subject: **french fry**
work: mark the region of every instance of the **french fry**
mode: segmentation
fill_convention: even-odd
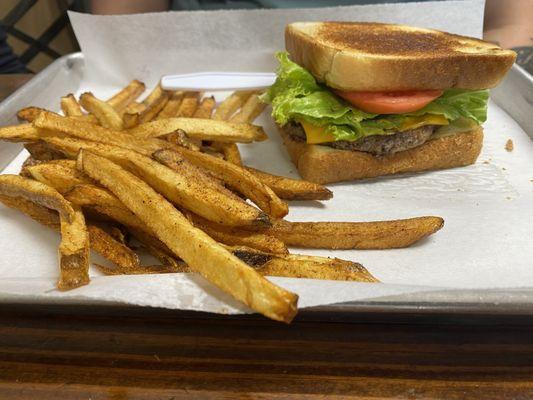
[[[214,176],[227,184],[233,189],[244,195],[255,203],[258,207],[269,215],[280,219],[288,213],[288,205],[278,198],[272,190],[263,184],[253,175],[244,169],[231,163],[203,153],[192,151],[184,148],[180,148],[175,151],[160,150],[154,153],[153,157],[162,163],[172,168],[177,164],[175,159],[179,158],[178,153],[191,163],[208,171]]]
[[[132,81],[125,87],[111,98],[107,100],[107,104],[114,108],[117,112],[121,112],[138,97],[144,92],[145,88],[145,84],[135,79]]]
[[[133,137],[129,134],[118,131],[114,131],[109,129],[71,118],[55,115],[51,113],[43,112],[32,122],[35,127],[44,129],[49,131],[32,131],[28,128],[22,130],[24,134],[19,134],[19,138],[23,138],[25,141],[29,137],[35,137],[35,135],[46,141],[46,138],[50,136],[56,136],[56,131],[67,135],[87,140],[125,148],[147,155],[151,155],[155,151],[162,149],[172,149],[178,147],[168,142],[155,138],[146,139]],[[2,138],[2,128],[0,128],[0,138]]]
[[[155,236],[144,231],[138,230],[134,228],[130,228],[130,232],[136,240],[140,242],[145,250],[154,257],[158,259],[163,265],[168,266],[170,270],[174,270],[174,272],[179,272],[180,267],[183,265],[183,262],[174,256],[169,248]]]
[[[159,83],[154,88],[142,102],[146,107],[148,107],[154,103],[158,102],[160,98],[166,95],[168,95],[168,92],[164,91]]]
[[[69,290],[89,283],[88,271],[89,263],[89,238],[83,214],[79,209],[74,207],[54,189],[39,182],[15,175],[0,175],[0,195],[16,198],[17,201],[28,200],[44,207],[56,210],[59,214],[59,223],[62,238],[59,247],[60,277],[57,284],[58,290]]]
[[[78,209],[74,208],[74,216],[67,221],[60,212],[61,239],[59,250],[60,276],[57,284],[58,290],[70,290],[85,285],[89,283],[88,268],[89,270],[89,254],[90,244],[89,235],[87,230],[83,213]]]
[[[264,276],[273,276],[297,278],[350,281],[374,283],[380,282],[373,276],[360,264],[335,258],[331,258],[293,254],[281,255],[271,254],[244,247],[226,247],[232,254]],[[146,267],[142,266],[132,271],[121,272],[120,270],[106,267],[100,269],[108,275],[129,274],[150,274],[180,272],[189,273],[194,271],[186,264],[181,262],[176,266],[152,266]]]
[[[37,107],[27,107],[20,109],[17,113],[17,117],[22,120],[29,122],[32,122],[42,111],[46,111],[45,109]]]
[[[191,140],[182,130],[177,130],[177,131],[169,134],[164,137],[168,142],[181,146],[182,146],[194,151],[199,151],[200,149],[201,141],[195,140]]]
[[[57,211],[65,221],[70,222],[76,217],[76,213],[71,204],[55,189],[43,183],[16,175],[5,174],[0,176],[0,194],[12,197],[20,197],[40,205]]]
[[[33,124],[22,124],[10,126],[0,127],[0,140],[12,142],[31,142],[38,141],[40,137],[39,132],[31,125]]]
[[[73,204],[78,206],[98,213],[104,215],[121,224],[139,231],[146,231],[146,226],[130,211],[111,193],[106,189],[93,185],[84,184],[75,186],[65,194],[65,198]],[[153,232],[147,231],[151,234]]]
[[[177,266],[171,265],[155,265],[147,266],[139,265],[134,267],[127,270],[123,270],[118,268],[112,268],[98,264],[94,264],[100,271],[106,275],[127,275],[150,274],[158,274],[171,273],[186,272],[190,272],[190,269],[183,262]]]
[[[184,93],[183,91],[176,91],[171,94],[168,101],[163,108],[159,113],[155,119],[162,119],[174,117],[178,114],[178,111],[182,102],[183,97]]]
[[[66,116],[82,116],[83,114],[80,105],[72,93],[71,93],[63,97],[62,96],[60,103],[61,109]]]
[[[124,271],[134,270],[136,268],[141,264],[138,256],[134,251],[124,244],[116,240],[102,229],[95,225],[88,224],[88,229],[90,241],[90,245],[92,249],[113,263],[119,270]]]
[[[242,107],[234,116],[229,119],[230,122],[238,123],[242,123],[246,122],[251,123],[260,115],[266,106],[266,104],[260,101],[258,94],[254,93],[248,98]]]
[[[217,150],[221,151],[223,155],[225,160],[235,165],[242,166],[242,161],[240,153],[237,144],[233,143],[213,142],[212,147]]]
[[[368,272],[365,267],[360,264],[335,258],[330,258],[315,256],[308,256],[296,254],[270,254],[244,247],[234,247],[229,249],[233,254],[254,268],[263,275],[268,276],[275,276],[299,278],[349,281],[368,282],[380,282]]]
[[[20,170],[19,175],[24,177],[27,178],[32,178],[32,176],[27,172],[27,168],[43,163],[43,161],[36,159],[30,155],[26,159],[23,163]]]
[[[109,104],[97,98],[91,92],[85,92],[80,97],[80,103],[85,109],[97,118],[100,124],[104,127],[116,130],[123,130],[123,122],[121,117],[115,109]]]
[[[186,92],[183,97],[179,108],[177,112],[174,116],[177,117],[184,117],[188,118],[193,117],[198,107],[198,101],[200,96],[200,92]]]
[[[158,84],[142,103],[144,107],[141,112],[131,113],[126,112],[123,117],[124,128],[132,128],[139,124],[151,121],[165,106],[169,99],[169,93],[163,90]]]
[[[144,179],[152,186],[175,204],[186,208],[211,221],[230,226],[254,226],[258,228],[270,226],[269,217],[256,208],[250,205],[227,189],[201,170],[182,159],[179,163],[174,156],[174,169],[165,166],[149,158],[125,149],[100,143],[69,140],[65,138],[49,138],[50,142],[58,149],[71,157],[75,156],[80,149],[87,149],[101,156],[106,157]]]
[[[130,103],[124,110],[124,111],[123,115],[130,114],[136,114],[141,112],[145,110],[147,108],[146,107],[143,103],[139,103],[134,101],[135,102]]]
[[[107,159],[82,150],[78,158],[78,168],[114,193],[126,207],[139,217],[175,255],[186,262],[190,267],[219,288],[263,315],[276,320],[290,322],[296,313],[297,295],[287,291],[271,283],[225,249],[203,232],[192,225],[181,213],[143,181]]]
[[[20,211],[34,220],[43,225],[59,232],[60,228],[59,215],[55,211],[20,197],[13,197],[4,195],[0,195],[0,201],[7,207]]]
[[[48,161],[65,158],[63,154],[55,149],[50,145],[43,141],[39,141],[35,142],[30,142],[24,144],[25,149],[30,153],[31,157],[37,160],[42,161]]]
[[[228,120],[245,102],[256,91],[236,91],[226,98],[217,108],[213,117],[213,119],[218,120]]]
[[[442,228],[444,221],[439,217],[427,216],[422,217],[398,220],[371,222],[292,222],[281,220],[277,221],[267,233],[276,237],[289,246],[308,248],[345,249],[386,249],[407,247],[434,233]]]
[[[91,179],[76,169],[75,161],[71,160],[55,160],[57,161],[42,162],[37,165],[26,166],[22,171],[36,180],[52,187],[62,194],[63,194],[70,190],[74,186],[82,184],[89,184],[93,183]]]
[[[197,118],[210,119],[214,108],[216,104],[216,102],[213,96],[209,97],[204,98],[196,110],[193,116],[195,118]]]
[[[284,243],[278,239],[262,233],[245,231],[237,228],[231,228],[213,223],[191,213],[184,213],[194,225],[201,229],[218,242],[231,246],[245,246],[265,252],[277,254],[287,254],[288,250]]]
[[[321,185],[303,180],[297,180],[271,174],[249,167],[245,167],[248,171],[258,178],[261,182],[271,188],[281,199],[288,200],[327,200],[333,198],[333,193],[325,187]]]
[[[152,138],[167,135],[181,129],[191,138],[205,140],[211,140],[223,142],[236,142],[249,143],[255,141],[262,141],[268,139],[262,127],[249,124],[235,124],[223,121],[219,121],[195,118],[168,118],[146,123],[127,130],[127,133],[137,138]]]

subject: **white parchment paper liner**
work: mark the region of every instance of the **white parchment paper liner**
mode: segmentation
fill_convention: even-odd
[[[491,103],[483,152],[475,166],[359,182],[330,185],[335,197],[324,203],[292,202],[289,220],[377,220],[403,218],[422,215],[441,215],[447,223],[439,233],[408,249],[377,251],[348,251],[300,250],[305,253],[338,257],[361,262],[384,284],[370,284],[282,278],[270,278],[275,282],[300,295],[300,308],[356,300],[415,299],[437,299],[441,301],[482,300],[494,291],[467,292],[459,289],[484,289],[523,288],[505,291],[514,298],[518,292],[522,301],[532,301],[533,263],[533,247],[530,239],[533,235],[533,144],[517,124],[495,105]],[[90,90],[103,99],[135,77],[153,85],[163,74],[208,70],[245,71],[271,71],[275,66],[273,52],[283,49],[283,28],[287,22],[299,20],[349,20],[395,22],[435,28],[480,37],[482,26],[483,1],[467,0],[296,10],[225,11],[215,12],[178,12],[125,16],[97,16],[69,13],[86,61],[84,80],[77,93]],[[56,291],[58,236],[14,211],[0,207],[0,246],[0,298],[19,301],[100,303],[124,303],[158,307],[228,313],[249,311],[198,276],[187,274],[105,277],[93,271],[91,285],[65,293]],[[240,146],[245,163],[277,174],[298,177],[266,112],[257,122],[265,127],[271,138],[268,142]],[[16,172],[26,155],[22,154],[3,172]],[[511,153],[503,150],[507,138],[514,140],[515,150]]]

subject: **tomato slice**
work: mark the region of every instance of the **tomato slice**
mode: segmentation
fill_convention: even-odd
[[[408,91],[386,92],[353,91],[351,92],[336,90],[332,90],[338,95],[356,107],[366,112],[378,114],[398,114],[417,111],[422,108],[435,99],[442,95],[443,91],[439,90]]]

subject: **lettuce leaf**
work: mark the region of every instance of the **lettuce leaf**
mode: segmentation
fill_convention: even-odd
[[[462,118],[466,118],[480,124],[486,120],[486,115],[488,96],[488,90],[471,91],[458,89],[451,89],[446,91],[437,99],[420,110],[412,113],[393,115],[381,115],[364,112],[350,105],[330,91],[327,87],[316,82],[315,78],[306,70],[290,60],[287,52],[281,52],[276,54],[280,64],[276,81],[261,98],[264,102],[272,104],[273,109],[272,116],[278,124],[283,125],[290,121],[304,120],[315,125],[326,127],[326,131],[333,134],[337,140],[357,140],[365,136],[381,134],[390,134],[400,127],[406,116],[418,116],[426,114],[442,115],[450,121]]]

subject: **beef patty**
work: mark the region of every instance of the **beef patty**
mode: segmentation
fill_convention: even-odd
[[[320,145],[326,145],[337,149],[344,150],[368,152],[374,155],[387,155],[417,147],[425,143],[433,134],[436,128],[435,124],[401,132],[397,132],[392,134],[367,136],[355,141],[341,141],[322,143]],[[306,137],[305,132],[300,124],[295,122],[290,122],[285,128],[293,140],[298,141],[306,141]]]

